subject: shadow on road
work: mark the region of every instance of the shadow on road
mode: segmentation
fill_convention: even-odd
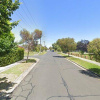
[[[69,56],[54,56],[52,57],[62,58],[71,57]]]
[[[6,97],[7,93],[2,91],[2,90],[6,91],[13,87],[15,83],[8,81],[6,77],[2,77],[4,78],[0,78],[0,100],[8,100]]]
[[[79,70],[79,72],[90,77],[96,78],[100,78],[98,74],[98,76],[91,72],[90,71],[90,70],[87,71],[83,70]]]

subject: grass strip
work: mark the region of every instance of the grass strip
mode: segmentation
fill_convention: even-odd
[[[29,52],[29,56],[33,56],[34,54],[38,54],[38,52],[31,52],[33,51]],[[24,52],[24,56],[27,56],[27,52],[25,50]]]
[[[7,90],[15,84],[14,81],[24,72],[31,66],[33,66],[31,65],[37,61],[34,59],[29,59],[26,64],[26,61],[23,62],[5,71],[1,73],[0,74],[0,91],[5,90]]]
[[[39,54],[39,55],[43,55],[47,53],[48,52],[44,51],[40,53]]]
[[[87,69],[94,72],[95,73],[99,75],[100,75],[100,66],[96,65],[97,64],[90,63],[86,61],[81,60],[81,59],[68,56],[64,54],[59,53],[61,54],[61,55],[70,60],[74,62]]]

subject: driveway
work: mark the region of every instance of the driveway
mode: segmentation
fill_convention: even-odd
[[[85,71],[68,61],[64,58],[61,56],[60,56],[54,52],[50,52],[50,50],[47,54],[40,56],[35,56],[41,59],[40,60],[39,62],[25,78],[21,83],[15,90],[12,94],[11,97],[12,97],[11,100],[100,100],[100,82],[99,78],[98,78],[89,72]]]

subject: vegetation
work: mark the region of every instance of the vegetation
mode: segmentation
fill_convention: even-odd
[[[54,43],[53,45],[52,43],[52,48],[56,51],[61,52],[61,50],[60,46],[56,43]]]
[[[10,53],[4,56],[0,57],[0,65],[1,67],[4,66],[11,64],[22,59],[23,59],[24,55],[24,49],[22,48],[17,48],[16,50],[12,50]]]
[[[89,43],[88,47],[88,51],[91,55],[92,52],[94,59],[95,57],[95,60],[100,62],[100,38],[97,38],[95,39]]]
[[[20,0],[15,0],[15,2],[12,2],[12,0],[0,0],[0,35],[3,35],[8,36],[8,34],[10,34],[12,28],[16,26],[18,23],[18,22],[19,21],[15,22],[10,23],[11,18],[11,14],[12,15],[14,11],[18,9],[20,4],[19,1]]]
[[[15,0],[15,2],[12,2],[12,0],[1,0],[0,3],[0,56],[3,56],[7,54],[16,47],[16,43],[15,45],[14,40],[15,39],[13,33],[11,32],[12,28],[16,26],[17,25],[19,21],[15,22],[11,22],[13,23],[9,22],[12,20],[11,17],[11,16],[14,12],[14,11],[18,9],[20,4],[19,1],[20,0]]]
[[[29,56],[33,56],[34,54],[38,54],[38,52],[30,51]],[[24,51],[24,56],[27,56],[27,51]]]
[[[40,53],[39,54],[39,55],[43,55],[47,53],[48,52],[44,51]]]
[[[25,29],[24,29],[20,31],[20,34],[21,38],[22,38],[20,42],[25,44],[25,45],[27,48],[28,53],[27,54],[27,60],[25,61],[27,61],[29,56],[29,52],[35,49],[35,47],[37,44],[37,40],[41,38],[42,34],[42,31],[38,30],[38,29],[31,33]]]
[[[60,51],[67,52],[74,51],[76,48],[76,44],[73,38],[61,38],[63,39],[58,39],[57,42],[52,45],[54,50],[59,50]]]
[[[80,40],[82,41],[78,41],[77,44],[77,50],[80,51],[81,55],[82,54],[85,52],[87,52],[87,46],[89,43],[89,41],[87,40]]]
[[[1,79],[4,75],[7,79],[8,78],[9,81],[13,81],[17,78],[26,70],[34,63],[37,61],[34,59],[28,59],[27,63],[24,61],[17,65],[16,65],[13,67],[1,73],[0,72],[0,77]]]
[[[40,44],[38,44],[34,49],[34,51],[39,52],[40,52]],[[42,46],[41,44],[41,52],[46,51],[47,51],[48,48],[46,46]]]
[[[61,55],[72,61],[76,63],[89,70],[94,72],[95,73],[100,75],[100,66],[99,66],[95,64],[84,61],[77,58],[71,57],[64,54],[60,53]]]
[[[36,40],[40,39],[40,53],[41,51],[41,43],[42,31],[38,29],[35,29],[34,34],[35,32],[34,39]]]
[[[13,0],[1,0],[0,3],[0,66],[4,66],[15,62],[20,60],[23,59],[24,51],[24,49],[20,48],[19,49],[17,45],[14,41],[15,38],[14,35],[11,31],[18,23],[20,21],[10,22],[12,20],[11,17],[11,16],[14,12],[15,11],[19,8],[20,2],[19,4],[19,0],[15,0],[13,3]]]

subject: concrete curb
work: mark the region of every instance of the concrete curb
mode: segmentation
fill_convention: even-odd
[[[90,70],[89,70],[78,64],[73,61],[69,60],[70,59],[64,58],[75,65],[81,69],[89,72],[93,74],[99,78],[100,78],[100,75],[97,74]],[[67,55],[66,53],[65,55]],[[64,53],[63,52],[63,54],[64,54]],[[62,56],[62,55],[61,54],[61,56]],[[70,56],[70,55],[69,54],[69,56]],[[72,55],[72,57],[73,57],[73,56]],[[75,58],[76,58],[76,57],[75,56]],[[78,59],[79,59],[79,58],[78,57]],[[82,60],[82,59],[81,58],[81,60]],[[87,60],[87,62],[88,62],[88,61]],[[89,63],[90,63],[90,62],[89,61]]]
[[[0,73],[9,69],[15,66],[16,65],[20,64],[23,60],[24,61],[26,60],[24,59],[21,60],[16,62],[6,66],[2,67],[0,67]]]
[[[96,65],[100,66],[100,63],[95,61],[83,58],[72,55],[69,55],[69,56],[80,59],[86,61],[90,63],[96,64]],[[63,54],[68,55],[68,54],[63,53]]]
[[[35,68],[35,66],[39,61],[39,59],[35,58],[34,58],[37,62],[33,64],[33,65],[28,68],[28,70],[27,70],[18,77],[14,82],[15,83],[16,83],[13,88],[9,89],[11,90],[6,91],[4,91],[8,94],[12,93],[21,82],[26,76],[33,68],[34,66]],[[5,95],[8,97],[10,95]]]
[[[90,70],[89,70],[78,64],[73,61],[69,60],[70,59],[64,58],[75,65],[83,70],[87,71],[93,74],[99,78],[100,78],[100,75],[97,74]]]

